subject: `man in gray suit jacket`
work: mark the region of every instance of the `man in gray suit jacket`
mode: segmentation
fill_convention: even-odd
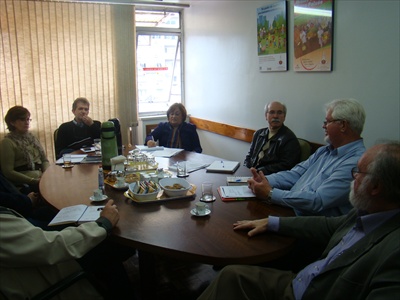
[[[400,142],[392,142],[374,146],[365,152],[352,172],[354,180],[351,185],[350,200],[354,207],[347,216],[333,217],[289,217],[285,218],[271,217],[264,219],[249,221],[239,221],[234,224],[234,230],[248,230],[249,237],[268,231],[275,231],[281,234],[320,242],[326,246],[321,258],[302,269],[297,275],[291,272],[253,266],[229,266],[224,269],[198,299],[269,299],[327,299],[331,300],[344,299],[398,299],[400,295],[400,189]]]

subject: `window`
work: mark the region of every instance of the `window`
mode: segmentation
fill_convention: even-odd
[[[181,38],[182,33],[181,24],[181,12],[151,11],[136,10],[135,14],[137,41],[137,75],[138,97],[138,111],[140,116],[165,114],[170,105],[176,102],[183,102],[182,91],[182,64],[181,59],[182,55]]]

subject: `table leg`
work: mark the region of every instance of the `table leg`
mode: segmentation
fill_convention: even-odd
[[[156,299],[155,287],[158,283],[155,267],[155,258],[153,254],[143,251],[138,251],[139,263],[140,283],[141,295],[142,300],[147,300],[147,299],[151,300]]]

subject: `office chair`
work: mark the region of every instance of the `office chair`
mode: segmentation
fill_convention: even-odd
[[[300,162],[301,162],[308,159],[311,154],[311,147],[310,143],[306,140],[304,139],[298,138],[298,140],[300,144],[301,151]]]
[[[99,293],[105,299],[109,298],[97,283],[95,284],[92,278],[85,271],[82,270],[75,272],[46,289],[30,299],[33,300],[49,300],[69,287],[80,280],[87,279],[92,285]]]

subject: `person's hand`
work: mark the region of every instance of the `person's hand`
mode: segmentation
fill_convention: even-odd
[[[254,220],[250,221],[248,220],[238,221],[233,224],[233,229],[236,230],[246,230],[250,229],[250,230],[247,235],[251,237],[267,231],[268,219],[269,218],[265,218],[265,219]]]
[[[94,121],[88,116],[87,115],[82,117],[82,122],[88,126],[89,126],[93,125]]]
[[[150,147],[155,147],[156,146],[156,142],[154,140],[150,140],[147,142],[147,146]]]
[[[253,177],[247,181],[249,189],[253,190],[252,191],[256,196],[258,198],[262,200],[266,200],[268,198],[269,194],[269,193],[272,188],[262,171],[257,172],[254,168],[250,168],[253,175]]]
[[[101,217],[105,217],[106,218],[111,222],[113,227],[115,227],[119,220],[119,213],[117,207],[114,203],[114,200],[110,199],[107,203],[103,209],[100,214]]]
[[[34,207],[38,206],[39,202],[39,198],[37,193],[33,192],[30,192],[27,196],[29,197],[32,203],[33,208]]]

